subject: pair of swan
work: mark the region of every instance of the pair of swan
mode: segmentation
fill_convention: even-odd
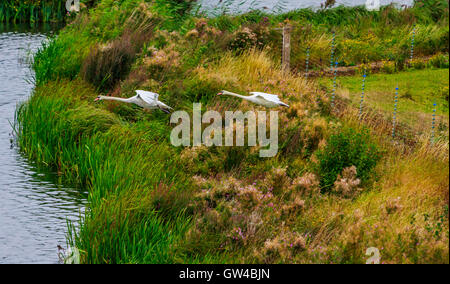
[[[148,110],[159,109],[166,113],[171,113],[172,108],[163,103],[158,100],[159,94],[147,91],[137,90],[137,95],[127,99],[123,98],[114,97],[108,96],[98,96],[94,101],[107,100],[111,100],[134,104]],[[216,95],[227,95],[237,97],[248,101],[268,108],[272,108],[281,106],[286,107],[290,106],[281,101],[277,95],[270,94],[258,92],[251,92],[249,96],[243,96],[238,94],[223,90]]]

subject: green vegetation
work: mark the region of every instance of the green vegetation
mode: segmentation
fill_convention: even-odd
[[[394,74],[375,74],[367,76],[365,94],[365,106],[382,111],[387,119],[390,119],[394,110],[394,103],[395,89],[398,84],[399,90],[398,119],[420,133],[428,132],[431,127],[432,114],[434,109],[433,104],[437,102],[437,107],[438,123],[441,123],[441,130],[448,130],[448,124],[449,104],[448,100],[449,76],[449,69],[429,69],[417,70],[412,69]],[[338,94],[346,98],[350,99],[355,107],[359,107],[362,84],[362,76],[344,76],[338,78]],[[321,79],[321,83],[331,90],[332,86],[330,79]]]
[[[41,22],[47,23],[48,22],[62,22],[71,17],[66,8],[66,1],[62,0],[27,0],[23,1],[19,0],[2,0],[0,4],[0,22],[11,23],[28,23],[33,24]],[[80,2],[83,9],[96,4],[97,0],[81,0]]]
[[[448,23],[448,1],[444,0],[438,1],[416,1],[413,8],[400,11],[391,6],[384,6],[380,12],[367,11],[364,7],[342,7],[320,10],[316,13],[306,9],[294,11],[277,16],[271,21],[280,22],[286,19],[295,26],[292,37],[295,39],[292,44],[293,52],[292,65],[299,70],[304,70],[306,55],[306,47],[311,47],[310,69],[319,69],[330,65],[330,52],[331,32],[335,30],[336,40],[335,60],[339,61],[339,66],[351,66],[376,61],[388,60],[396,62],[403,62],[409,58],[410,52],[413,24],[416,29],[414,53],[416,57],[431,55],[441,52],[448,53],[448,36],[449,32]]]
[[[105,110],[97,109],[87,103],[94,91],[82,82],[55,82],[39,89],[30,101],[18,109],[18,120],[29,122],[20,124],[17,131],[21,133],[19,143],[30,158],[42,163],[57,166],[59,172],[68,180],[90,187],[89,201],[91,209],[77,240],[77,246],[89,251],[88,262],[115,262],[128,261],[168,262],[170,253],[167,248],[176,236],[172,236],[175,232],[182,233],[188,219],[181,216],[183,210],[180,196],[172,203],[163,204],[151,198],[158,189],[167,195],[180,193],[188,194],[190,186],[186,176],[179,172],[180,165],[176,154],[162,137],[168,137],[168,127],[151,120],[135,125],[124,123],[115,115]],[[160,211],[166,213],[166,223],[172,218],[177,218],[176,224],[162,223],[160,218],[150,211],[158,205]],[[153,228],[160,230],[156,236],[147,233]],[[142,246],[129,246],[124,250],[124,245],[142,242]],[[111,241],[113,236],[119,241]],[[104,227],[107,231],[97,230]],[[153,250],[153,245],[157,251],[161,247],[159,252]]]
[[[330,189],[334,184],[339,174],[347,167],[356,166],[358,173],[357,177],[363,180],[367,179],[372,169],[373,169],[380,158],[380,154],[376,145],[370,142],[370,137],[368,133],[359,133],[350,128],[348,129],[342,129],[339,133],[332,135],[329,139],[328,143],[324,148],[317,152],[318,165],[319,169],[318,172],[320,179],[321,185],[323,189]]]
[[[280,34],[272,28],[282,25],[286,18],[299,27],[305,24],[308,32],[293,32],[294,50],[306,41],[313,42],[317,49],[312,52],[329,65],[329,31],[335,28],[339,42],[338,55],[350,64],[389,58],[403,62],[401,57],[409,52],[409,35],[412,23],[418,23],[417,55],[435,55],[448,51],[448,5],[442,6],[443,1],[428,1],[436,4],[399,11],[387,6],[380,12],[367,12],[360,8],[335,8],[314,13],[307,10],[271,15],[255,11],[237,16],[224,15],[210,18],[194,14],[192,1],[103,0],[93,9],[81,12],[59,35],[48,42],[39,50],[34,59],[36,86],[33,97],[17,109],[16,128],[20,147],[28,157],[53,168],[67,179],[89,189],[89,206],[78,230],[71,228],[67,244],[79,248],[83,263],[365,263],[367,247],[383,248],[382,261],[389,263],[449,263],[448,238],[448,138],[441,138],[431,145],[427,136],[413,136],[414,144],[404,144],[402,140],[391,141],[388,119],[359,121],[354,107],[339,96],[336,109],[330,109],[329,93],[316,82],[280,69]],[[214,96],[221,89],[244,93],[255,90],[279,94],[291,107],[279,111],[279,151],[276,157],[268,159],[259,158],[258,147],[173,147],[168,140],[172,126],[167,115],[158,111],[147,113],[134,106],[111,102],[93,103],[98,94],[130,97],[137,88],[158,92],[162,100],[175,109],[192,112],[192,102],[202,102],[203,110],[254,110],[255,106],[234,99]],[[373,77],[447,71],[427,69],[389,75],[369,76],[367,90]],[[354,40],[371,48],[348,49],[345,40]],[[301,64],[302,58],[293,56],[294,65]]]

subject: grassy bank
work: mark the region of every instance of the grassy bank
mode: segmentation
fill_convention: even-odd
[[[449,263],[448,238],[448,137],[429,144],[429,132],[414,138],[414,145],[392,140],[385,127],[391,122],[384,120],[359,122],[353,106],[339,96],[335,110],[330,108],[329,92],[323,90],[317,81],[307,80],[293,72],[282,72],[279,62],[279,33],[273,30],[288,17],[293,21],[307,20],[312,30],[330,30],[332,23],[318,24],[316,19],[352,13],[365,25],[366,12],[359,8],[327,10],[316,14],[302,10],[283,15],[266,15],[256,11],[244,15],[207,18],[193,15],[190,2],[176,1],[168,3],[131,0],[117,1],[103,0],[88,14],[83,12],[55,38],[49,41],[36,55],[33,67],[36,73],[36,89],[30,100],[18,108],[16,128],[21,149],[31,158],[56,169],[63,177],[89,188],[89,208],[78,231],[72,230],[67,242],[81,251],[82,262],[90,263],[365,263],[367,247],[379,247],[384,263]],[[279,153],[273,158],[259,158],[258,147],[173,147],[168,139],[172,128],[167,115],[158,111],[147,113],[134,106],[112,102],[94,103],[94,98],[101,94],[125,97],[133,95],[135,89],[145,89],[160,93],[160,99],[176,109],[192,112],[192,102],[202,102],[204,111],[251,110],[259,108],[246,102],[215,96],[218,91],[224,89],[241,93],[258,90],[279,94],[291,107],[279,112]],[[411,17],[426,28],[445,30],[449,12],[432,16],[437,7],[399,11],[387,7],[379,13],[372,12],[372,30],[395,26],[399,31],[410,29]],[[335,19],[333,25],[345,38],[355,26]],[[440,43],[431,47],[418,40],[431,53],[443,52]],[[395,23],[385,21],[392,15],[401,15]],[[325,44],[328,38],[311,38]],[[380,39],[374,34],[374,43]]]

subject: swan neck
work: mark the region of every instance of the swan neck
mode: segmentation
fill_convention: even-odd
[[[240,95],[235,93],[229,92],[228,91],[223,93],[226,95],[228,95],[236,97],[243,99],[248,99],[248,97],[246,96]]]
[[[128,99],[115,97],[109,96],[102,96],[102,98],[101,96],[102,100],[118,101],[122,102],[126,102],[127,103],[131,101]]]

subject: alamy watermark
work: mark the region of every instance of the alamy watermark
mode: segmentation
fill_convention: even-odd
[[[267,129],[268,119],[266,111],[248,111],[244,113],[241,111],[226,111],[224,120],[220,113],[216,111],[207,111],[202,116],[200,103],[193,103],[192,124],[190,114],[185,111],[177,111],[171,114],[170,122],[174,124],[180,123],[172,130],[170,138],[172,145],[177,146],[200,146],[204,145],[208,147],[215,146],[245,146],[245,130],[247,127],[248,147],[258,146],[262,147],[259,152],[260,157],[274,157],[278,152],[278,111],[270,111],[269,122],[269,130]],[[206,128],[202,129],[203,124],[210,124]],[[192,144],[191,141],[191,133],[192,135]]]
[[[80,10],[80,0],[67,0],[65,5],[68,12],[79,12]]]
[[[380,0],[367,0],[365,5],[367,10],[372,11],[379,11],[380,9]]]
[[[366,256],[368,256],[369,257],[366,262],[366,264],[380,264],[381,257],[379,249],[374,247],[371,247],[366,250]]]

